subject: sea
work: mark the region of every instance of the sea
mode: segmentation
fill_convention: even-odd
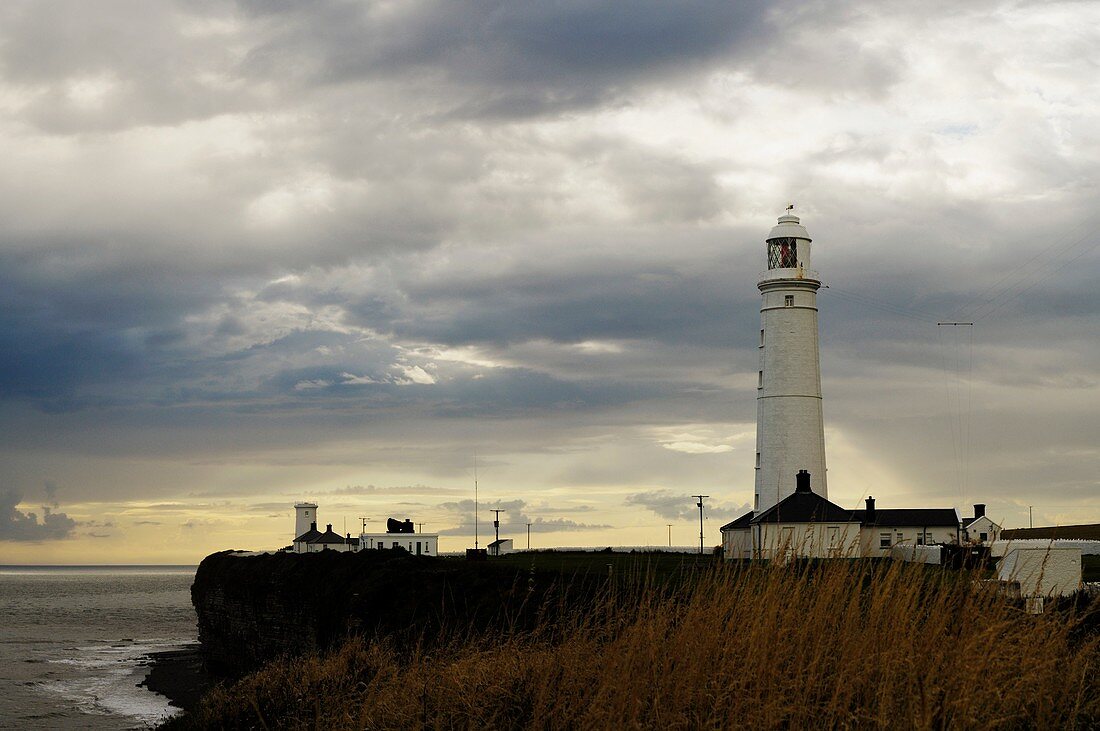
[[[148,729],[176,712],[166,698],[139,686],[146,675],[151,654],[197,644],[196,620],[189,593],[195,572],[195,566],[0,566],[0,729]]]

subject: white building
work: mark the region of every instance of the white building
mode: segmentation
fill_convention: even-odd
[[[499,556],[514,552],[513,539],[496,539],[488,544],[487,549],[488,555],[495,556]]]
[[[358,540],[361,550],[401,549],[415,555],[427,555],[434,556],[438,555],[438,534],[406,532],[367,533],[361,533]]]
[[[827,489],[819,358],[817,292],[822,282],[811,266],[811,239],[797,216],[788,214],[780,217],[766,239],[767,270],[757,285],[762,295],[758,379],[756,461],[754,511],[758,516],[795,491],[795,474],[804,469],[814,476],[816,493],[827,498]]]
[[[325,532],[319,532],[314,521],[305,532],[300,534],[293,539],[291,546],[291,552],[298,553],[313,553],[325,550],[346,551],[353,551],[358,549],[358,540],[353,538],[349,535],[342,536],[333,532],[331,524],[327,525]]]
[[[793,558],[827,558],[856,557],[860,555],[861,525],[851,510],[847,510],[831,502],[811,489],[809,472],[803,471],[796,474],[796,490],[782,499],[776,504],[754,516],[750,523],[749,531],[755,557],[776,560],[787,560]]]
[[[865,510],[852,511],[853,517],[861,523],[861,557],[885,557],[897,554],[894,547],[912,547],[960,543],[960,521],[956,509],[949,508],[877,509],[875,498],[868,496]]]
[[[829,501],[811,488],[811,474],[804,471],[797,473],[795,491],[767,510],[756,514],[749,512],[721,528],[725,558],[731,559],[756,558],[766,559],[892,557],[905,556],[907,560],[928,560],[933,552],[921,550],[926,547],[960,542],[960,522],[955,508],[877,509],[874,497],[868,497],[865,509],[849,510]]]
[[[416,533],[411,520],[401,521],[389,519],[386,532],[368,533],[364,531],[356,538],[349,534],[342,536],[334,532],[330,523],[324,532],[318,531],[316,520],[318,506],[314,503],[303,502],[295,504],[296,515],[295,535],[287,552],[300,553],[312,553],[327,550],[354,552],[364,550],[401,549],[415,555],[438,555],[438,534]]]
[[[1001,532],[1001,526],[992,521],[985,513],[986,504],[974,504],[974,516],[962,518],[961,523],[962,533],[961,537],[963,541],[988,545],[998,540]]]
[[[1082,587],[1082,553],[1080,548],[1055,546],[1053,542],[1045,547],[1014,547],[1009,545],[998,567],[998,580],[1018,586],[1022,597],[1052,597],[1068,595]]]
[[[316,530],[318,504],[310,502],[299,502],[294,505],[296,515],[294,535],[296,537],[303,535],[312,528]]]

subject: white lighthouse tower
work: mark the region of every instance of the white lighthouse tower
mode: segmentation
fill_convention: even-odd
[[[817,273],[811,267],[811,239],[797,217],[788,208],[766,239],[768,269],[757,285],[762,295],[759,352],[756,466],[754,511],[758,514],[795,492],[797,472],[805,469],[811,474],[813,492],[827,498],[816,296],[821,283]]]
[[[296,514],[294,538],[296,538],[310,530],[312,524],[315,526],[317,519],[317,512],[318,504],[310,502],[299,502],[294,505]]]

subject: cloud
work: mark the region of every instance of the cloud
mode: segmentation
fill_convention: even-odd
[[[536,517],[532,519],[525,510],[527,503],[521,499],[503,501],[494,501],[490,504],[483,503],[479,511],[491,516],[490,508],[501,508],[500,527],[501,532],[518,535],[527,531],[529,522],[531,531],[544,533],[601,530],[610,528],[610,524],[595,524],[583,523],[564,518],[548,518]],[[475,505],[472,499],[442,503],[438,507],[453,515],[460,523],[456,526],[438,531],[439,535],[458,536],[468,536],[474,534],[474,511]],[[492,522],[493,518],[481,516],[480,523],[482,535],[490,535],[493,530]]]
[[[679,521],[698,521],[699,515],[696,498],[690,495],[682,494],[666,489],[630,494],[625,501],[627,505],[644,507],[662,518]],[[724,521],[738,517],[752,508],[747,504],[735,506],[718,499],[704,500],[704,517]]]
[[[42,506],[43,517],[40,523],[36,513],[31,512],[25,513],[17,509],[23,496],[10,488],[0,493],[0,541],[35,541],[69,539],[77,525],[76,521],[68,517],[65,513],[55,512],[48,506]]]

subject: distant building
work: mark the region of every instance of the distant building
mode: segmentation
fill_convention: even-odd
[[[774,559],[848,557],[882,557],[897,556],[899,547],[920,548],[961,542],[961,524],[956,509],[950,508],[878,509],[874,497],[867,497],[865,510],[849,510],[833,503],[812,490],[810,473],[802,471],[797,474],[795,491],[767,510],[756,514],[749,512],[721,527],[725,558],[757,558]]]
[[[318,505],[311,503],[296,503],[296,535],[287,551],[294,553],[312,553],[327,550],[354,552],[364,550],[401,549],[415,555],[438,555],[438,534],[416,533],[411,520],[399,521],[389,518],[386,532],[370,533],[364,531],[356,538],[349,534],[342,536],[334,532],[330,523],[323,533],[317,529],[316,517]],[[313,518],[304,524],[304,519]]]
[[[489,543],[487,547],[488,554],[492,556],[499,556],[514,552],[513,543],[513,539],[498,539]]]
[[[962,540],[975,543],[989,544],[999,540],[1001,532],[1001,526],[993,522],[985,513],[986,504],[974,504],[974,516],[961,519]]]
[[[861,557],[883,557],[891,555],[891,549],[896,546],[926,546],[960,542],[960,521],[955,508],[876,509],[874,497],[867,497],[865,510],[852,511],[852,515],[861,524]]]
[[[1052,542],[1044,547],[1013,547],[1010,543],[998,567],[998,579],[1016,588],[1022,598],[1067,596],[1082,587],[1082,552],[1080,548],[1057,546]]]
[[[331,524],[327,525],[325,533],[318,531],[315,523],[311,523],[308,530],[294,539],[291,546],[291,552],[298,553],[311,553],[325,550],[346,551],[353,551],[358,550],[359,540],[350,536],[341,536],[333,531]]]
[[[828,501],[820,371],[817,295],[822,283],[811,262],[811,237],[790,206],[765,238],[767,269],[756,284],[761,294],[754,492],[753,509],[721,528],[724,555],[728,558],[768,558],[856,556],[879,557],[898,555],[899,545],[927,557],[936,552],[923,550],[925,546],[996,541],[1001,529],[984,515],[984,505],[976,505],[974,517],[961,521],[955,508],[876,509],[874,498],[868,497],[864,510],[848,510]],[[816,482],[811,490],[810,475]]]

